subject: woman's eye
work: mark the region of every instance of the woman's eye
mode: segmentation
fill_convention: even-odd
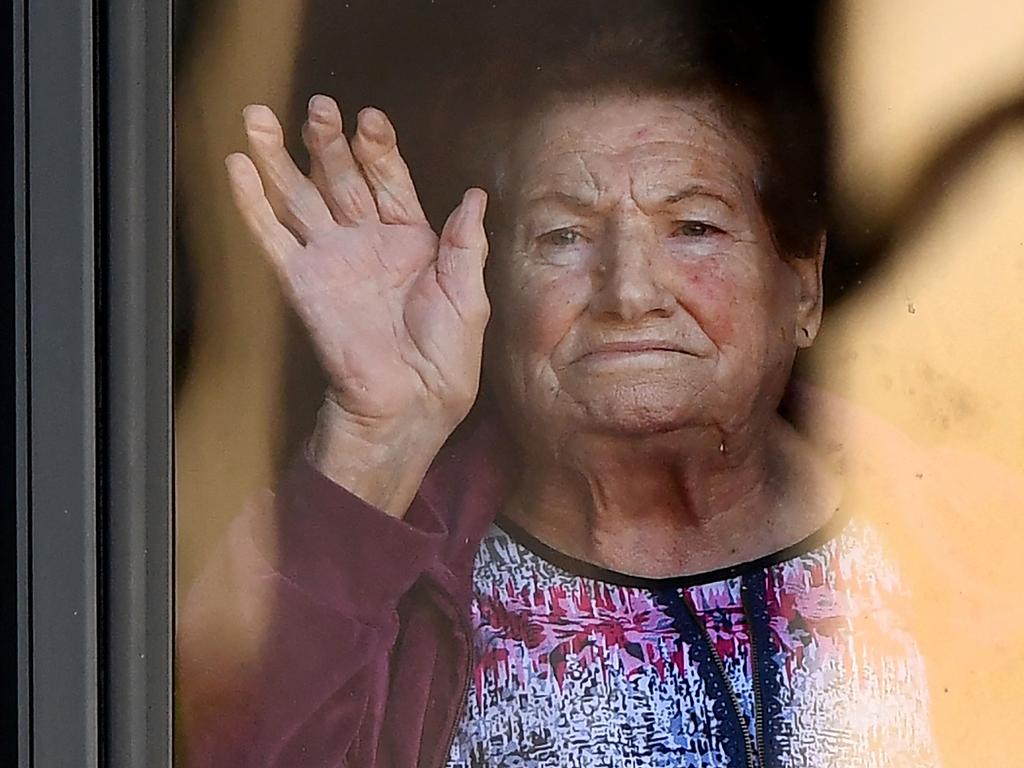
[[[673,236],[690,237],[696,238],[700,237],[704,237],[721,232],[719,228],[705,222],[697,221],[681,221],[675,223],[675,227],[673,231]]]
[[[566,247],[578,244],[583,240],[583,235],[577,230],[570,228],[562,228],[541,235],[538,239],[541,244],[550,246],[561,247]]]

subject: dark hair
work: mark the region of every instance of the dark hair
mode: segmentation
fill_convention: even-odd
[[[515,12],[493,18],[495,28],[478,30],[483,63],[475,72],[452,81],[450,102],[440,111],[464,122],[459,138],[467,179],[492,173],[523,124],[552,103],[581,95],[610,93],[710,95],[729,117],[750,136],[764,161],[757,189],[778,250],[786,256],[813,256],[825,227],[826,127],[819,91],[806,62],[787,61],[786,39],[773,28],[768,17],[730,2],[669,2],[662,0],[550,2],[517,4]]]

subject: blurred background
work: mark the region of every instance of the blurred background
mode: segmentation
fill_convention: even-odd
[[[826,410],[816,420],[822,442],[865,470],[850,495],[889,533],[918,594],[917,630],[929,667],[936,730],[947,766],[1022,765],[1015,733],[1024,705],[1024,615],[1016,579],[1024,541],[1024,301],[1024,20],[1024,4],[1016,0],[850,0],[794,3],[773,12],[772,32],[791,57],[821,81],[831,113],[833,179],[826,320],[823,334],[799,364],[799,377],[825,393]],[[183,596],[230,519],[296,455],[312,423],[323,382],[301,328],[284,304],[272,272],[253,246],[232,207],[221,161],[244,145],[240,112],[250,102],[270,104],[281,117],[296,151],[305,102],[315,90],[337,96],[347,116],[369,103],[390,112],[420,191],[443,174],[444,146],[415,137],[435,95],[429,85],[472,40],[478,16],[506,3],[285,0],[179,0],[176,5],[176,144],[175,381],[178,590]],[[435,221],[458,201],[441,183],[425,203]]]

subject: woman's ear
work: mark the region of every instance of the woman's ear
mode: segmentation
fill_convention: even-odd
[[[805,348],[811,346],[820,329],[823,304],[823,289],[822,276],[827,237],[825,232],[821,232],[816,252],[812,257],[795,258],[788,261],[798,278],[800,291],[795,322],[795,340],[798,348]]]

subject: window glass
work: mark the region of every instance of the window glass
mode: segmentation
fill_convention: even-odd
[[[1024,7],[1006,0],[812,3],[774,13],[731,13],[702,3],[206,2],[179,1],[175,85],[175,432],[178,619],[176,764],[496,765],[701,764],[799,754],[812,765],[889,763],[1004,764],[1018,714],[1024,616],[1012,594],[1024,457],[1020,217],[1024,204]]]

